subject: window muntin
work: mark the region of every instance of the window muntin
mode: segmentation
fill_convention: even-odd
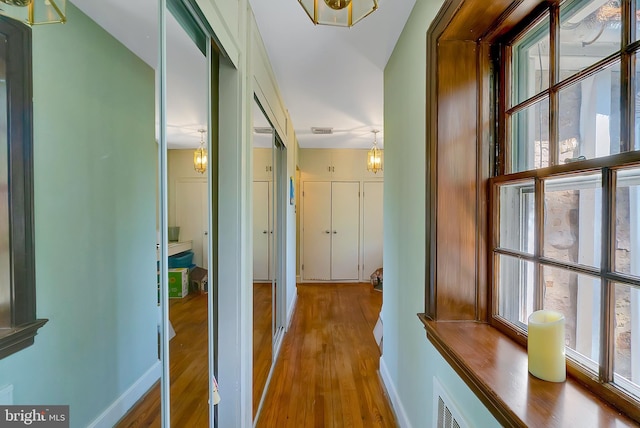
[[[567,357],[585,381],[598,391],[607,390],[621,396],[612,400],[626,409],[638,417],[634,409],[640,405],[640,367],[627,369],[634,364],[640,365],[640,300],[634,300],[640,293],[640,216],[635,199],[640,168],[640,63],[637,58],[640,47],[636,4],[623,8],[620,1],[576,0],[550,4],[545,15],[528,19],[539,24],[521,26],[522,32],[506,42],[510,60],[503,63],[500,84],[505,98],[495,105],[506,107],[497,114],[501,139],[491,188],[494,212],[489,215],[493,222],[493,323],[512,331],[514,338],[526,333],[526,318],[532,311],[544,308],[560,310],[567,318]],[[523,60],[535,46],[549,37],[548,63],[548,84],[536,79],[544,66]],[[588,22],[598,24],[603,32],[588,44],[575,33]],[[540,31],[547,19],[549,13],[548,35]],[[559,221],[552,221],[554,209]],[[626,34],[630,35],[630,41],[625,46]]]

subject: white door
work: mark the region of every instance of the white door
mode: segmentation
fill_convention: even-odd
[[[203,250],[203,246],[207,243],[205,236],[207,225],[207,185],[206,181],[178,181],[176,185],[176,225],[180,227],[180,241],[192,240],[192,250],[194,253],[193,263],[202,267],[206,267],[203,263],[203,259],[206,260],[207,255]]]
[[[383,183],[381,182],[365,182],[363,189],[363,263],[364,267],[363,276],[364,281],[368,281],[371,274],[377,269],[383,266]]]
[[[360,182],[333,182],[331,186],[331,219],[332,223],[331,258],[331,280],[359,280],[359,229],[360,209],[359,198]]]
[[[270,266],[270,244],[269,207],[270,196],[269,187],[270,183],[267,181],[254,181],[253,186],[253,275],[254,281],[267,281],[271,279],[269,266]]]
[[[331,182],[304,182],[303,187],[303,227],[303,266],[302,275],[305,280],[331,280]]]

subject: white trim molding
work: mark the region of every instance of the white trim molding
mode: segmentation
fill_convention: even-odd
[[[380,359],[380,371],[379,369],[380,376],[385,387],[395,413],[398,423],[401,428],[412,428],[411,424],[405,410],[394,384],[389,373],[384,360],[384,355]]]
[[[137,403],[139,399],[143,397],[160,378],[161,372],[161,366],[160,361],[157,361],[132,385],[119,397],[100,415],[91,423],[87,426],[90,428],[111,428]]]

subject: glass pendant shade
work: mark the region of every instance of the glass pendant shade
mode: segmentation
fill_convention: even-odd
[[[197,131],[201,133],[201,139],[199,148],[195,150],[194,155],[194,170],[202,174],[206,173],[207,163],[207,151],[204,147],[204,134],[207,130],[201,129]]]
[[[373,130],[374,138],[373,147],[368,151],[367,156],[367,170],[375,174],[379,171],[383,169],[383,150],[378,148],[377,143],[377,136],[378,130]]]
[[[31,26],[45,24],[65,23],[67,19],[66,16],[66,6],[67,0],[0,0],[0,2],[9,5],[0,9],[1,14],[17,19],[22,20]]]
[[[374,147],[368,151],[367,158],[367,170],[373,172],[374,174],[383,169],[383,151],[374,144]]]
[[[316,24],[347,27],[351,27],[374,11],[378,8],[378,0],[298,0],[300,4],[304,9],[311,20]]]
[[[197,148],[194,153],[194,170],[202,174],[206,173],[207,163],[207,152],[205,148],[204,147]]]

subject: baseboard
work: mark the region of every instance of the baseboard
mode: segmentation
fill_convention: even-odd
[[[385,387],[393,408],[400,428],[412,428],[412,427],[393,382],[387,368],[383,356],[380,359],[380,376]]]
[[[296,283],[298,284],[302,282],[302,280],[301,275],[297,275],[296,278]]]
[[[297,302],[297,289],[293,297],[291,304],[287,313],[286,327],[286,331],[288,331],[290,327],[290,326],[293,316]]]
[[[89,425],[89,428],[111,428],[132,408],[139,399],[143,397],[161,376],[161,366],[160,361],[158,361],[119,397],[100,415]]]

